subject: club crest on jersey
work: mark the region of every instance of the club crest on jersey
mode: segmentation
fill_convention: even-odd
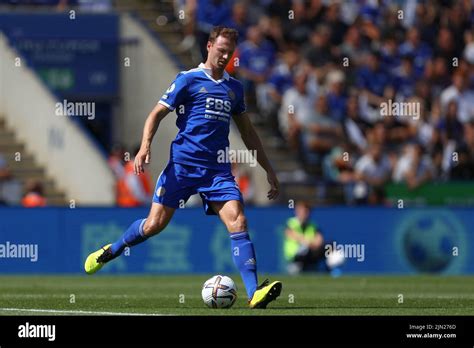
[[[228,96],[232,99],[230,100],[234,100],[236,96],[235,95],[234,91],[230,90],[228,92]]]
[[[166,190],[165,189],[163,186],[161,186],[157,189],[156,193],[158,197],[162,197],[165,193]]]

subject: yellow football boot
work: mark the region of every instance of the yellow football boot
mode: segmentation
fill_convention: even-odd
[[[105,264],[107,262],[112,259],[110,249],[111,244],[109,244],[96,251],[90,254],[87,258],[85,262],[84,269],[87,274],[93,274],[100,270]]]
[[[279,281],[274,281],[271,284],[267,278],[257,289],[254,294],[252,298],[249,302],[249,307],[253,309],[257,308],[262,309],[266,308],[269,303],[274,300],[280,295],[282,288],[282,283]]]

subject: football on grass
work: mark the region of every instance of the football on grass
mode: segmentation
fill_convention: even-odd
[[[204,283],[202,290],[202,298],[204,302],[208,307],[213,308],[230,308],[235,302],[237,298],[237,294],[236,287],[234,281],[230,277],[221,275],[215,275]]]

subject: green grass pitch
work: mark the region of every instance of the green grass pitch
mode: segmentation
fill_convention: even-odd
[[[250,310],[247,306],[245,291],[239,276],[235,274],[230,276],[237,282],[239,299],[231,309],[208,309],[201,300],[201,285],[212,275],[174,276],[105,276],[101,275],[89,276],[0,276],[0,315],[106,315],[116,313],[123,315],[132,314],[177,315],[474,315],[474,277],[459,276],[344,276],[337,278],[319,275],[309,275],[293,277],[271,275],[272,280],[280,279],[283,283],[282,295],[265,310]]]

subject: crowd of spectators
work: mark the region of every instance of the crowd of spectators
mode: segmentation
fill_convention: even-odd
[[[203,62],[206,56],[205,45],[211,27],[217,25],[233,26],[240,33],[240,42],[228,68],[244,83],[248,110],[253,119],[271,130],[280,144],[289,146],[307,167],[315,169],[327,182],[338,183],[346,187],[346,201],[381,202],[385,185],[390,182],[405,183],[411,190],[429,181],[474,180],[474,5],[470,0],[436,1],[406,0],[314,1],[292,0],[233,1],[229,0],[175,0],[176,11],[184,10],[185,44],[195,43],[200,46]],[[392,108],[395,104],[413,107],[405,114]],[[392,113],[381,112],[388,106]]]

